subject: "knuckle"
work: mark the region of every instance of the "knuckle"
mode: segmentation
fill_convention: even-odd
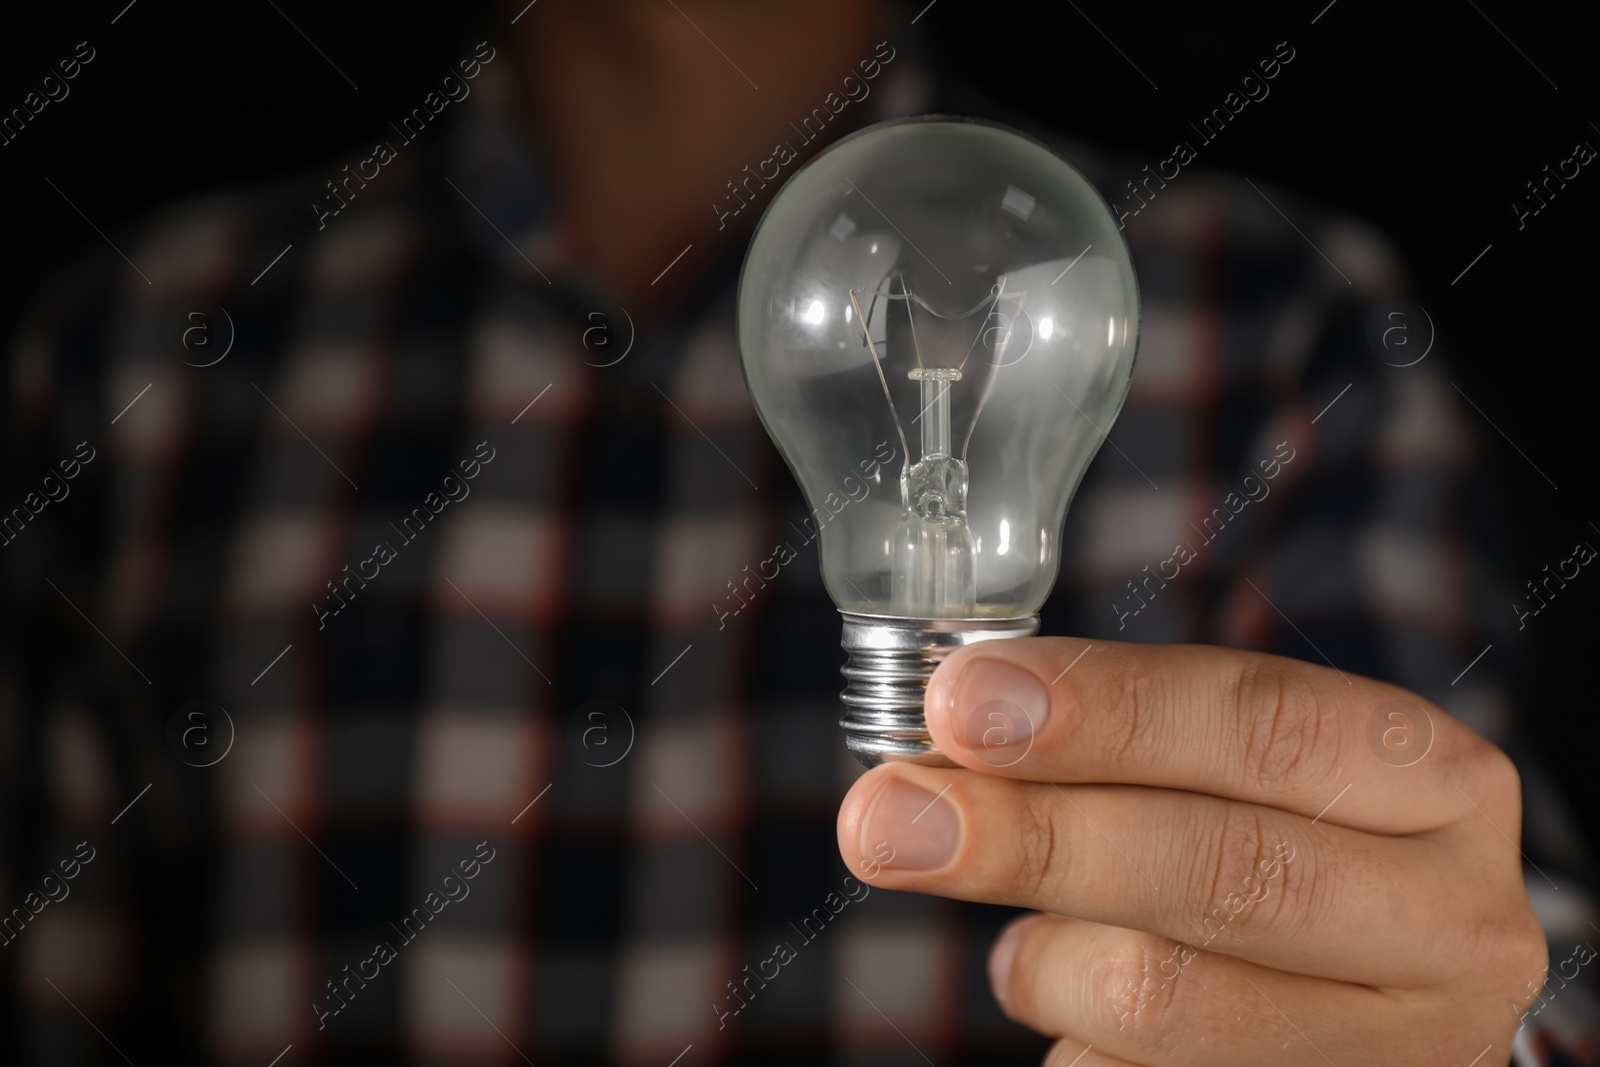
[[[1550,967],[1549,943],[1541,926],[1530,907],[1522,910],[1519,918],[1505,926],[1503,951],[1512,973],[1526,975],[1533,979],[1536,984],[1542,982]]]
[[[1521,783],[1520,774],[1511,758],[1502,750],[1485,740],[1476,738],[1465,757],[1466,776],[1475,800],[1486,811],[1501,816],[1513,827],[1520,827],[1521,805]]]
[[[1163,683],[1161,676],[1146,669],[1137,657],[1114,651],[1098,663],[1097,699],[1110,707],[1109,725],[1104,735],[1105,755],[1111,766],[1135,765],[1153,758],[1161,739],[1159,727],[1161,716],[1152,713],[1155,705],[1162,697],[1160,687]]]
[[[1178,987],[1183,981],[1182,960],[1193,958],[1193,949],[1169,939],[1138,931],[1119,930],[1109,937],[1089,968],[1084,989],[1086,1016],[1095,1032],[1115,1032],[1143,1053],[1160,1056],[1178,1036],[1187,1032]]]
[[[1326,922],[1327,917],[1341,914],[1348,903],[1341,899],[1349,895],[1350,880],[1348,863],[1328,862],[1330,845],[1322,839],[1306,839],[1295,843],[1281,837],[1266,842],[1268,848],[1257,868],[1258,874],[1269,874],[1259,920],[1260,929],[1280,940],[1296,940],[1312,927]]]
[[[1301,672],[1288,665],[1262,659],[1244,661],[1235,682],[1242,729],[1243,770],[1249,782],[1264,790],[1284,789],[1294,784],[1317,780],[1330,770],[1329,760],[1337,753],[1337,725],[1331,705],[1319,696],[1314,684]]]
[[[1064,877],[1062,852],[1067,831],[1061,822],[1061,814],[1049,790],[1034,788],[1022,788],[1022,816],[1019,820],[1020,830],[1016,837],[1015,871],[1012,882],[1028,901],[1039,901],[1059,894],[1059,880]]]
[[[1291,885],[1283,858],[1292,855],[1287,842],[1273,835],[1258,808],[1250,805],[1228,804],[1212,837],[1211,868],[1206,877],[1195,882],[1205,891],[1206,911],[1197,927],[1205,946],[1219,940],[1227,944],[1242,937],[1255,941],[1263,930],[1271,930],[1275,936],[1283,936],[1282,926],[1289,916],[1303,913],[1307,885],[1298,878]]]
[[[1498,1008],[1509,1003],[1513,1011],[1506,1014],[1510,1021],[1535,1007],[1539,999],[1552,997],[1576,972],[1552,971],[1548,944],[1529,908],[1525,915],[1497,915],[1475,924],[1472,933],[1473,959],[1484,964],[1471,969],[1469,978],[1457,995],[1469,1003],[1477,1002]]]
[[[1525,895],[1506,892],[1466,923],[1468,958],[1480,963],[1471,973],[1482,977],[1483,992],[1503,995],[1509,987],[1514,1000],[1524,1007],[1541,988],[1549,976],[1550,965],[1549,942]]]

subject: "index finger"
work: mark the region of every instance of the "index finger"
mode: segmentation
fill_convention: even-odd
[[[1061,638],[1035,638],[985,642],[956,650],[941,664],[928,685],[925,707],[929,730],[940,749],[963,767],[1033,781],[1134,784],[1187,790],[1273,807],[1371,832],[1408,835],[1460,820],[1465,806],[1451,785],[1466,762],[1504,758],[1469,728],[1415,694],[1388,684],[1296,660],[1220,647],[1142,645]],[[1478,798],[1487,802],[1504,811],[1505,798]]]

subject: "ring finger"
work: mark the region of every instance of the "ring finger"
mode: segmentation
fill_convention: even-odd
[[[1163,935],[1281,969],[1374,985],[1421,985],[1450,972],[1454,941],[1442,934],[1451,916],[1451,882],[1469,873],[1451,869],[1444,846],[1431,840],[1391,839],[1324,824],[1274,809],[1180,791],[1130,786],[1064,786],[996,778],[963,770],[899,764],[875,768],[855,784],[841,807],[838,842],[847,861],[874,884],[970,900],[1015,905]],[[1363,951],[1371,943],[1410,943],[1433,946],[1426,952],[1396,954]],[[1418,935],[1440,927],[1438,938]]]
[[[1211,953],[1186,951],[1186,946],[1149,934],[1052,916],[1036,915],[1017,920],[1001,934],[990,960],[997,999],[1011,1018],[1045,1034],[1073,1039],[1083,1048],[1140,1064],[1179,1064],[1196,1067],[1297,1063],[1394,1062],[1406,1037],[1400,1000],[1361,986],[1284,973]],[[1464,1050],[1477,1035],[1460,1034]],[[1350,1019],[1362,1019],[1361,1027],[1350,1027]]]

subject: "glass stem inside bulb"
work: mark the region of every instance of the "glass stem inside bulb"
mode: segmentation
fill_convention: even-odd
[[[950,412],[950,379],[943,377],[926,376],[921,379],[922,424],[921,431],[921,451],[923,457],[949,457],[951,451]]]
[[[966,520],[967,473],[965,463],[951,455],[950,389],[961,376],[959,369],[919,367],[908,374],[921,385],[921,457],[902,471],[903,520],[897,530],[893,553],[892,610],[897,615],[920,618],[957,618],[973,616],[976,609],[974,542]]]

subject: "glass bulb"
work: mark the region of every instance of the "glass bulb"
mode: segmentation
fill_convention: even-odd
[[[1129,254],[1109,207],[1086,179],[1040,143],[1000,125],[958,118],[926,117],[881,124],[845,137],[792,176],[772,201],[753,236],[739,283],[738,330],[745,376],[757,410],[806,495],[826,589],[845,617],[847,731],[851,748],[869,764],[886,757],[938,760],[921,723],[921,686],[948,649],[976,640],[1031,633],[1058,572],[1061,528],[1069,501],[1124,402],[1137,346],[1138,294]]]

